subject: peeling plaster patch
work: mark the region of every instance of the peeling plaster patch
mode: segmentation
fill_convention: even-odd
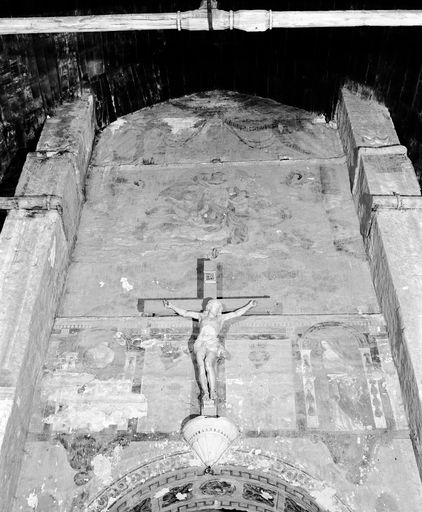
[[[164,123],[165,122],[170,126],[172,133],[177,134],[184,130],[189,130],[195,127],[196,123],[198,123],[199,119],[195,117],[189,117],[185,118],[163,118]]]
[[[112,455],[112,463],[113,465],[117,465],[120,461],[122,456],[123,449],[121,445],[117,445],[113,450]]]
[[[267,254],[255,252],[250,254],[249,257],[255,259],[265,259],[269,258],[269,255]]]
[[[47,400],[54,408],[54,413],[45,418],[44,422],[52,425],[53,430],[66,432],[78,429],[87,428],[92,432],[101,430],[115,424],[119,429],[126,429],[128,420],[132,418],[140,418],[147,415],[147,402],[144,394],[132,393],[132,381],[128,379],[111,379],[102,381],[94,378],[93,375],[72,373],[58,370],[44,380],[43,393],[47,394]]]
[[[127,124],[127,120],[122,118],[119,119],[109,125],[109,128],[112,134],[114,135],[114,133],[120,129],[120,128],[126,124]]]
[[[142,342],[142,348],[146,349],[151,348],[155,346],[160,343],[160,341],[156,339],[148,339],[143,341]]]
[[[92,463],[94,475],[102,482],[102,484],[106,485],[110,484],[113,480],[111,473],[112,469],[112,465],[110,459],[101,454],[98,454],[93,458]]]
[[[133,285],[131,285],[126,277],[121,277],[120,281],[123,289],[128,292],[132,290],[133,289]]]
[[[170,489],[168,488],[163,488],[155,493],[153,497],[157,499],[162,497],[170,491]]]
[[[28,496],[27,501],[28,506],[31,507],[35,511],[38,506],[38,498],[35,492],[30,492],[32,493]]]
[[[63,352],[62,359],[61,369],[64,370],[68,370],[70,371],[76,368],[76,364],[78,360],[78,352]]]
[[[56,370],[55,372],[48,373],[44,376],[43,383],[43,392],[49,395],[50,391],[55,391],[62,387],[62,395],[66,396],[66,390],[71,387],[79,387],[84,384],[86,384],[94,380],[95,378],[92,374],[86,373],[73,372]]]
[[[13,404],[13,398],[4,398],[0,400],[0,445],[4,435],[8,420],[10,416]]]
[[[53,240],[48,259],[49,262],[51,267],[53,268],[54,266],[56,255],[56,237],[53,237]]]
[[[331,512],[335,512],[340,511],[338,504],[336,501],[335,496],[336,492],[334,488],[326,487],[321,490],[311,492],[311,495],[316,501],[319,506]]]

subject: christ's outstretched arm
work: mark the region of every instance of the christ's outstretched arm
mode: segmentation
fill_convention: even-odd
[[[227,320],[241,316],[247,312],[250,309],[256,306],[257,305],[257,301],[255,300],[251,300],[250,302],[234,311],[227,313],[223,313],[222,317],[224,321]]]
[[[192,318],[198,320],[199,320],[200,316],[199,312],[185,310],[174,305],[167,300],[163,300],[163,304],[166,308],[171,309],[177,314],[183,317]]]

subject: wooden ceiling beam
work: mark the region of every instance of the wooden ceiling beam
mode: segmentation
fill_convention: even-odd
[[[212,29],[217,30],[236,29],[251,32],[259,32],[279,28],[299,28],[377,26],[422,26],[422,10],[344,10],[322,11],[279,11],[257,10],[224,11],[217,9],[212,9]],[[149,13],[127,14],[95,15],[85,16],[0,18],[0,35],[16,34],[96,32],[144,30],[177,30],[208,31],[210,26],[208,12],[205,8],[196,10],[172,13]]]

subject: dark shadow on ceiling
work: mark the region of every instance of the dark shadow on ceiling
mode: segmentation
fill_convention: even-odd
[[[336,105],[339,88],[346,81],[361,83],[373,89],[380,100],[384,101],[390,110],[401,140],[408,148],[419,175],[422,168],[422,61],[414,58],[412,48],[422,47],[422,28],[356,28],[352,29],[316,29],[276,30],[264,33],[226,32],[160,32],[91,34],[78,37],[79,60],[82,74],[97,96],[97,112],[100,126],[104,126],[118,117],[158,102],[196,92],[219,89],[272,98],[282,103],[332,116]]]
[[[165,100],[196,92],[220,89],[273,98],[282,103],[332,116],[339,88],[347,79],[371,87],[390,109],[401,141],[407,146],[418,173],[422,174],[422,63],[415,50],[422,47],[422,28],[334,28],[330,29],[279,29],[263,33],[247,33],[239,31],[210,32],[166,31],[0,36],[0,179],[19,150],[24,150],[32,144],[46,116],[53,113],[56,105],[79,94],[82,87],[92,88],[96,96],[98,126],[104,127],[118,117]],[[124,12],[157,12],[193,9],[199,7],[199,1],[149,1],[144,2],[100,0],[65,0],[59,4],[50,0],[36,3],[26,1],[1,3],[0,15],[25,15]],[[265,9],[420,8],[420,1],[357,1],[352,4],[346,0],[294,1],[269,1],[257,3],[250,0],[226,0],[218,2],[221,9]]]

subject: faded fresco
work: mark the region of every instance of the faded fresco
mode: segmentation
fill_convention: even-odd
[[[114,167],[98,168],[92,171],[89,179],[88,200],[83,213],[80,231],[61,311],[62,315],[122,315],[135,313],[138,298],[159,297],[197,297],[197,263],[200,258],[212,258],[222,269],[222,294],[229,296],[269,295],[270,299],[258,303],[257,313],[378,312],[351,200],[348,196],[346,171],[342,165],[328,164],[321,165],[300,163],[295,165],[266,165],[258,171],[250,166],[196,169],[154,170],[152,166],[139,169],[125,170]]]
[[[340,323],[331,321],[318,324],[308,329],[299,339],[300,363],[304,388],[306,412],[308,426],[345,431],[364,431],[369,429],[393,427],[395,423],[390,399],[387,392],[387,388],[376,337]],[[384,344],[388,341],[384,339]]]
[[[307,159],[317,157],[328,158],[342,156],[342,148],[333,123],[326,123],[324,117],[268,99],[243,95],[226,91],[215,91],[191,95],[166,102],[120,118],[105,129],[95,149],[94,162],[104,165],[111,165],[117,162],[124,164],[153,165],[184,163],[200,163],[216,161],[271,160]]]
[[[222,269],[220,293],[223,297],[269,295],[269,299],[260,302],[255,313],[291,314],[378,312],[351,196],[346,166],[335,124],[326,123],[323,117],[261,98],[252,98],[232,93],[215,92],[189,96],[146,109],[120,119],[104,130],[95,148],[87,184],[87,197],[60,315],[129,315],[137,313],[137,300],[147,298],[197,298],[197,268],[199,260],[210,258]],[[157,303],[142,312],[163,314]]]
[[[221,394],[221,411],[229,415],[244,431],[289,431],[297,428],[322,429],[352,432],[379,429],[392,429],[405,424],[401,405],[393,409],[391,403],[399,391],[382,323],[362,321],[355,327],[342,320],[314,324],[299,319],[287,321],[280,318],[261,318],[258,324],[251,318],[236,320],[219,337],[227,355],[218,364],[218,377]],[[51,342],[48,361],[42,382],[40,398],[42,416],[38,426],[39,434],[52,435],[76,432],[100,432],[110,429],[128,434],[161,432],[170,435],[177,434],[185,417],[199,412],[199,390],[194,371],[192,347],[196,322],[185,319],[152,319],[133,320],[131,325],[119,325],[118,321],[93,320],[83,325],[63,325],[63,321],[57,323]]]

